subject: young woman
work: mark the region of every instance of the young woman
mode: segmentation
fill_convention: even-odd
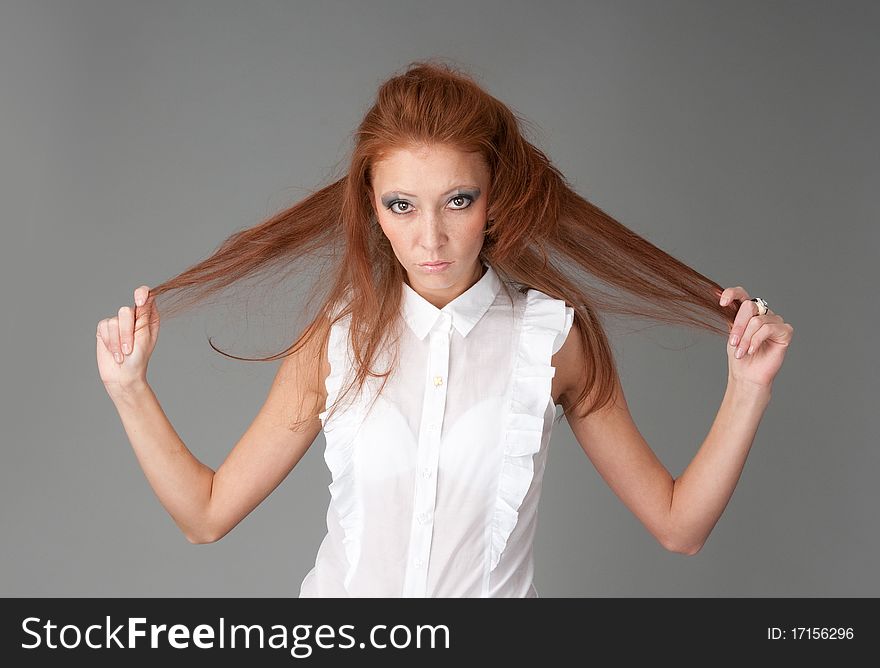
[[[154,288],[138,287],[130,305],[97,324],[97,360],[103,384],[116,406],[137,457],[159,500],[191,542],[217,542],[271,493],[300,460],[323,428],[331,480],[326,535],[300,589],[300,596],[536,597],[532,548],[544,469],[557,404],[590,461],[618,496],[665,549],[692,556],[702,547],[733,493],[793,333],[792,326],[739,286],[725,289],[642,238],[574,192],[544,154],[522,137],[516,115],[465,75],[437,62],[419,62],[385,82],[358,129],[347,174],[263,223],[232,235],[211,257]],[[148,384],[145,371],[159,336],[158,296],[169,291],[206,296],[247,276],[279,269],[304,256],[325,251],[333,260],[314,288],[326,288],[318,313],[286,352],[260,414],[215,473],[191,454],[170,424]],[[629,412],[600,315],[613,312],[698,327],[727,336],[728,384],[718,415],[706,439],[681,476],[673,478],[643,439]],[[619,291],[615,294],[583,285],[577,273],[586,272]]]

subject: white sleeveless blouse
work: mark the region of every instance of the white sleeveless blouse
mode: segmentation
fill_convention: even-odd
[[[300,597],[536,597],[532,548],[543,476],[556,408],[551,397],[552,355],[561,348],[573,323],[573,308],[532,288],[524,294],[503,282],[489,264],[476,284],[439,310],[403,282],[402,316],[406,322],[400,342],[400,362],[377,397],[381,379],[369,378],[361,395],[353,401],[354,389],[328,421],[328,409],[319,415],[326,438],[325,459],[332,476],[326,535],[319,548],[314,566],[301,583]],[[350,316],[333,325],[327,345],[331,372],[325,382],[328,408],[351,377],[352,361],[347,328]],[[375,368],[385,370],[383,357]]]

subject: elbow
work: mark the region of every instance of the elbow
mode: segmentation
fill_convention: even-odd
[[[695,556],[701,549],[704,543],[700,542],[688,542],[669,540],[661,543],[665,549],[671,552],[687,556]]]
[[[662,547],[667,551],[688,556],[694,556],[700,551],[705,541],[693,536],[686,536],[677,531],[667,530],[655,536]]]
[[[697,545],[692,545],[685,548],[679,548],[676,552],[683,555],[688,556],[694,556],[702,549],[702,544],[695,544]]]
[[[185,534],[186,538],[190,544],[206,544],[215,542],[217,540],[209,537],[193,534]]]
[[[685,530],[671,518],[655,536],[659,543],[668,551],[687,556],[693,556],[699,553],[705,541],[706,537]]]
[[[222,532],[216,517],[206,511],[197,519],[192,522],[187,526],[179,526],[190,544],[207,544],[217,542],[226,534],[228,530]]]
[[[191,531],[183,533],[190,544],[207,544],[217,542],[222,536],[222,534],[218,534],[210,531]]]

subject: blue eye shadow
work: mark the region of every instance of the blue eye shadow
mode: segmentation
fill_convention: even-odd
[[[460,195],[466,195],[471,197],[471,199],[475,201],[481,193],[480,188],[458,188],[447,194],[449,199],[450,199]],[[395,192],[391,192],[382,196],[381,199],[382,204],[387,208],[397,199],[402,199],[405,197],[415,197],[405,193]]]

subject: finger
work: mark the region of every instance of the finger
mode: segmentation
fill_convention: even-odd
[[[751,344],[751,341],[755,334],[767,321],[767,316],[759,316],[755,315],[750,318],[741,336],[741,339],[735,352],[735,357],[738,359],[744,357]]]
[[[113,355],[117,363],[122,363],[124,359],[120,349],[120,334],[119,330],[118,317],[109,318],[108,327],[109,343],[108,348]]]
[[[770,323],[766,323],[751,336],[746,355],[754,355],[760,347],[772,333],[772,326]]]
[[[159,322],[159,313],[155,303],[156,299],[155,295],[148,295],[144,306],[139,309],[146,314],[145,322],[149,329],[148,330],[150,335],[155,337],[157,335]]]
[[[756,316],[757,307],[755,303],[745,299],[740,305],[730,332],[729,343],[732,346],[736,346],[742,339],[746,328],[750,319]]]
[[[731,304],[734,299],[737,299],[741,301],[745,299],[749,299],[749,294],[740,286],[728,288],[723,290],[720,296],[720,305],[725,306]]]
[[[766,315],[762,316],[755,316],[750,320],[745,332],[735,354],[738,359],[748,354],[753,354],[767,337],[772,334],[774,330],[772,328],[783,322],[782,318],[777,315]]]
[[[118,314],[120,341],[122,354],[128,355],[132,353],[134,341],[133,333],[134,315],[132,308],[128,306],[124,306],[119,309]]]
[[[106,334],[107,330],[107,326],[106,319],[102,319],[98,324],[96,333],[97,337],[106,348],[106,342],[107,338]]]
[[[751,338],[747,354],[751,355],[755,354],[768,338],[785,345],[790,343],[792,329],[780,316],[776,316],[760,327]]]
[[[148,286],[143,285],[134,290],[134,297],[136,306],[144,306],[148,295],[150,290]]]
[[[149,289],[147,286],[141,286],[135,289],[134,294],[135,303],[134,314],[135,323],[140,323],[147,320],[150,313],[150,304],[148,303]]]

